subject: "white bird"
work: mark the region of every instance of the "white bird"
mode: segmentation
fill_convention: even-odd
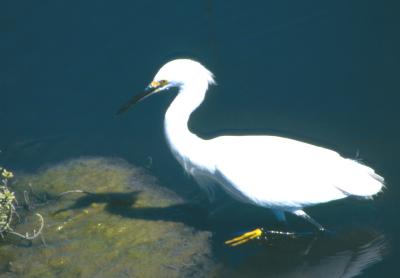
[[[229,194],[240,201],[272,209],[279,220],[285,221],[285,212],[300,216],[313,224],[320,230],[325,230],[321,225],[304,212],[303,208],[351,196],[370,198],[382,190],[384,179],[371,168],[351,159],[344,158],[335,151],[287,138],[275,136],[222,136],[207,140],[202,139],[188,129],[188,123],[191,113],[203,102],[209,85],[215,84],[213,74],[198,62],[188,59],[176,59],[165,64],[157,73],[145,92],[133,98],[116,113],[119,114],[125,111],[132,105],[150,95],[162,92],[172,87],[178,87],[179,92],[166,111],[164,124],[166,137],[173,154],[185,170],[201,185],[207,186],[208,181],[217,182]],[[257,229],[226,243],[235,245],[261,235],[263,230]]]

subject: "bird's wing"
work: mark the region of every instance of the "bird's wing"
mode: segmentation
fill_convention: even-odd
[[[352,194],[364,196],[376,193],[377,187],[381,188],[381,183],[377,182],[369,189],[364,190],[362,183],[369,182],[373,183],[369,172],[374,170],[351,160],[342,158],[339,154],[331,150],[294,140],[275,136],[223,136],[212,140],[213,151],[216,167],[221,177],[220,181],[228,183],[243,194],[251,198],[253,202],[261,205],[272,206],[301,207],[342,198]]]

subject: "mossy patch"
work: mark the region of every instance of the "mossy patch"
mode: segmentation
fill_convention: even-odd
[[[43,232],[46,245],[37,240],[30,246],[17,241],[12,244],[3,244],[0,248],[0,260],[1,274],[5,276],[44,277],[54,276],[105,277],[174,277],[192,275],[206,276],[213,268],[211,259],[210,232],[196,229],[184,219],[192,217],[187,215],[186,206],[178,196],[157,185],[156,179],[123,161],[117,159],[95,158],[84,158],[73,160],[45,169],[34,175],[25,175],[16,180],[13,188],[20,191],[33,189],[33,193],[44,202],[44,206],[37,204],[32,212],[27,218],[32,220],[18,225],[17,230],[31,230],[35,224],[34,212],[40,213],[45,218],[45,228]],[[57,198],[62,192],[79,189],[90,193],[70,193]]]

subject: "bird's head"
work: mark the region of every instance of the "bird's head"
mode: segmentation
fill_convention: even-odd
[[[134,97],[122,107],[118,110],[117,114],[123,113],[136,103],[153,94],[158,93],[173,87],[180,87],[189,84],[196,86],[207,86],[210,84],[215,84],[213,74],[198,62],[188,59],[177,59],[169,62],[162,66],[148,86],[146,88],[144,92]]]

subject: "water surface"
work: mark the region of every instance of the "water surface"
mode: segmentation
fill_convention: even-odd
[[[398,169],[400,131],[398,127],[399,53],[400,45],[398,3],[367,1],[312,1],[246,4],[241,1],[220,2],[209,0],[196,2],[166,1],[113,3],[106,1],[73,2],[67,1],[5,1],[0,4],[1,60],[0,88],[2,133],[0,137],[1,163],[21,173],[33,173],[39,169],[81,156],[100,156],[121,158],[134,165],[146,168],[161,184],[187,201],[206,208],[209,214],[206,220],[199,220],[194,228],[212,232],[212,255],[222,275],[257,276],[317,277],[322,273],[332,273],[332,277],[351,277],[362,273],[365,277],[393,276],[397,273],[399,224],[397,220],[400,175]],[[176,57],[191,57],[199,60],[215,74],[218,85],[211,89],[204,104],[192,115],[190,129],[206,138],[223,134],[272,134],[286,136],[333,149],[348,157],[358,157],[386,178],[387,189],[372,201],[346,200],[310,208],[309,213],[326,226],[337,232],[336,236],[319,239],[310,243],[310,239],[269,243],[256,243],[234,249],[224,247],[223,240],[236,234],[260,225],[276,229],[277,223],[269,211],[236,203],[220,192],[216,203],[210,204],[192,180],[188,179],[167,148],[162,131],[163,114],[173,94],[147,100],[122,117],[115,118],[114,113],[118,107],[150,82],[156,70],[168,60]],[[298,219],[290,217],[290,228],[306,232],[310,227]]]

